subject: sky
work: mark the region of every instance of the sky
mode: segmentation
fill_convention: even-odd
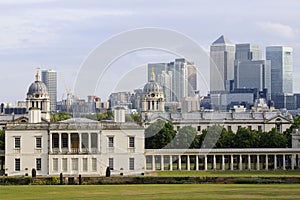
[[[152,27],[176,31],[190,38],[197,43],[208,53],[210,44],[220,36],[225,35],[232,43],[251,43],[260,45],[263,53],[266,46],[275,45],[288,45],[294,47],[294,93],[300,92],[300,40],[298,36],[300,31],[300,1],[296,0],[275,1],[271,0],[255,0],[251,1],[239,0],[229,0],[225,1],[219,0],[153,0],[149,1],[133,0],[113,0],[107,1],[87,0],[0,0],[0,62],[1,74],[0,83],[0,102],[9,102],[14,103],[20,100],[25,100],[28,88],[33,81],[36,68],[47,69],[55,69],[58,73],[58,101],[66,96],[65,85],[72,90],[75,84],[77,76],[84,63],[95,49],[109,39],[117,35],[131,30]],[[163,51],[144,49],[145,50],[132,52],[116,59],[110,66],[112,70],[105,75],[106,80],[100,81],[94,94],[106,100],[110,92],[117,91],[131,90],[142,86],[147,80],[146,69],[147,63],[160,62],[169,62],[178,57],[172,53]],[[204,95],[210,86],[198,88]],[[66,83],[62,84],[61,73]]]

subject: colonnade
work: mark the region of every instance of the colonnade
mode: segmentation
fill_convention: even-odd
[[[284,170],[289,169],[293,170],[299,168],[300,160],[299,162],[300,149],[294,151],[298,152],[281,152],[279,151],[275,152],[263,150],[260,153],[257,148],[255,152],[251,152],[248,148],[245,152],[239,151],[233,151],[236,149],[231,149],[231,153],[227,148],[223,153],[221,148],[212,152],[194,152],[183,152],[180,154],[177,149],[172,151],[175,153],[169,152],[173,150],[169,150],[150,150],[146,150],[145,168],[149,171],[164,170],[172,171],[173,170],[243,170],[275,170],[279,169]]]

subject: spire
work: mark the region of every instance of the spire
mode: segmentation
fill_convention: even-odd
[[[155,76],[154,67],[152,67],[151,80],[154,81],[155,81]]]
[[[40,76],[40,68],[37,68],[36,75],[36,81],[39,81],[37,82],[41,81]]]

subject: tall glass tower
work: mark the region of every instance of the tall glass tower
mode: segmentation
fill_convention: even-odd
[[[57,101],[57,72],[51,69],[49,70],[43,70],[42,73],[42,81],[46,86],[47,87],[50,99],[50,108],[51,112],[54,112],[58,109],[56,109]]]
[[[218,93],[224,91],[225,91],[225,87],[228,82],[234,79],[234,71],[235,49],[235,45],[228,40],[222,35],[221,37],[220,37],[211,45],[210,50],[210,92],[213,93]]]
[[[291,47],[285,46],[272,46],[266,48],[266,59],[271,61],[271,82],[272,94],[278,94],[293,93],[293,74],[292,76],[293,70],[293,50]]]

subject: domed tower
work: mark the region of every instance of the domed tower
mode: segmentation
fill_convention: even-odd
[[[35,111],[36,115],[40,115],[40,118],[42,118],[45,120],[50,121],[50,99],[48,91],[46,85],[41,81],[40,72],[41,71],[37,70],[36,77],[36,81],[30,85],[29,89],[28,90],[26,101],[27,105],[27,111],[30,119],[34,113],[32,112]],[[36,114],[39,113],[41,114]]]
[[[143,89],[142,100],[142,112],[164,112],[164,96],[162,88],[155,80],[154,68],[152,68],[152,72],[151,79],[144,87]]]

